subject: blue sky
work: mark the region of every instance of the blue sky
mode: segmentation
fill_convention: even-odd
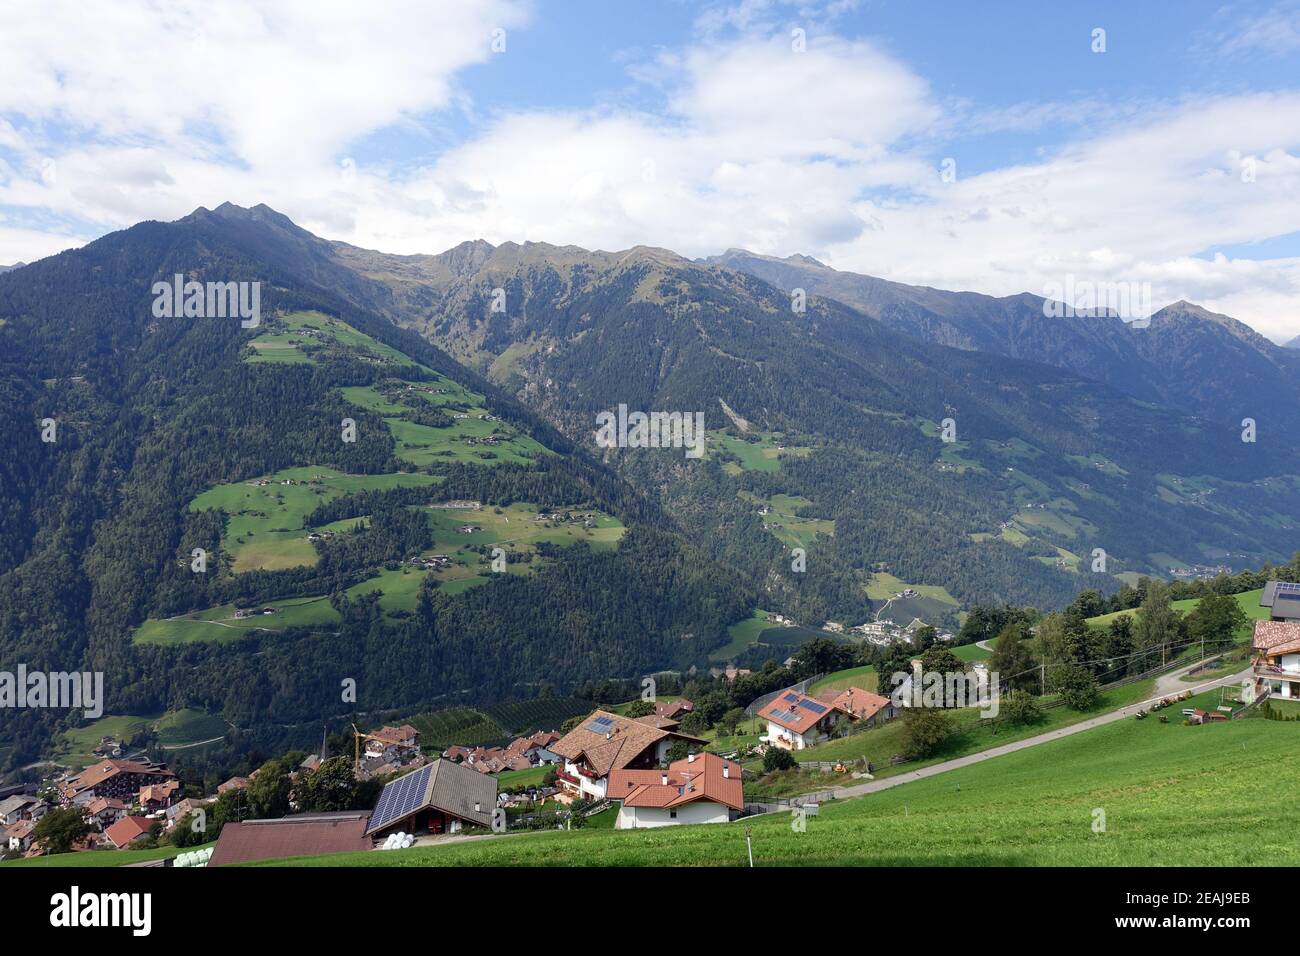
[[[88,16],[80,3],[8,3],[0,13],[0,262],[37,258],[146,218],[173,219],[200,205],[267,202],[322,236],[395,252],[436,252],[465,239],[552,241],[606,249],[649,243],[698,257],[736,246],[775,256],[806,252],[840,268],[941,287],[1009,294],[1077,279],[1150,284],[1155,306],[1184,297],[1236,316],[1280,340],[1300,329],[1300,2],[953,3],[870,0],[597,3],[589,0],[472,0],[451,5],[399,0],[380,5],[179,1],[164,8],[128,0]],[[1093,51],[1096,28],[1105,30],[1105,52]]]

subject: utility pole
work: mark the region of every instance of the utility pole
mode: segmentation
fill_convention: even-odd
[[[1045,687],[1045,659],[1040,665],[1040,694],[1045,696],[1046,692]]]

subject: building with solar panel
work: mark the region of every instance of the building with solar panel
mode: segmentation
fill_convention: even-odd
[[[1261,594],[1260,605],[1270,610],[1270,620],[1257,620],[1254,624],[1252,648],[1257,653],[1253,667],[1255,679],[1255,693],[1257,697],[1267,693],[1288,699],[1300,698],[1300,584],[1275,581],[1268,581]]]
[[[631,718],[598,709],[552,746],[551,751],[564,759],[564,768],[557,771],[557,781],[566,791],[587,799],[604,799],[608,794],[608,776],[615,770],[638,769],[657,769],[666,759],[668,750],[678,741],[702,747],[708,742],[677,730],[677,722],[663,718],[656,714],[638,718]]]
[[[794,690],[789,690],[780,694],[759,711],[758,716],[767,721],[768,731],[759,739],[771,745],[790,750],[801,750],[836,736],[850,723],[856,719],[854,714],[841,709],[832,703],[823,702]]]
[[[385,784],[372,815],[365,835],[380,838],[399,831],[414,834],[439,834],[459,832],[466,825],[490,828],[497,795],[497,783],[494,777],[448,760],[439,760]]]

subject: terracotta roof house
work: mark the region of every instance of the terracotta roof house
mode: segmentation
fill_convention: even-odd
[[[760,739],[770,745],[792,750],[800,750],[830,738],[856,718],[835,706],[820,701],[792,689],[779,695],[761,709],[757,716],[767,721],[768,731]]]
[[[95,797],[110,797],[126,801],[135,799],[140,787],[174,778],[174,774],[163,766],[150,763],[108,759],[89,767],[60,784],[60,792],[65,802],[86,805]]]
[[[491,826],[497,791],[495,779],[468,766],[440,759],[387,783],[381,792],[365,832],[367,836],[382,837],[395,832],[443,834],[457,832],[466,824],[487,827]]]
[[[119,849],[123,848],[148,835],[154,821],[141,816],[124,816],[105,830],[104,834],[112,845]]]
[[[123,801],[112,798],[96,797],[85,806],[86,812],[97,820],[102,828],[107,828],[126,815],[129,809],[128,805]]]
[[[151,812],[167,808],[171,803],[180,790],[180,780],[172,779],[160,783],[147,785],[140,788],[137,801],[140,807],[146,811]]]
[[[653,727],[670,730],[680,726],[680,721],[656,714],[651,714],[633,718],[638,722]]]
[[[670,719],[677,719],[693,711],[694,705],[690,700],[683,698],[664,702],[655,702],[655,715]]]
[[[846,713],[858,721],[864,722],[869,726],[892,719],[895,715],[895,710],[889,698],[854,686],[841,691],[829,691],[817,696],[818,700]]]
[[[246,789],[250,781],[250,777],[235,776],[217,786],[217,794],[220,795],[231,790],[239,790]]]
[[[703,745],[705,741],[673,729],[655,727],[637,720],[597,709],[549,749],[564,759],[564,769],[556,774],[563,788],[585,797],[597,799],[605,798],[608,774],[617,769],[655,769],[665,760],[668,749],[678,741]]]
[[[370,814],[364,811],[341,811],[343,812],[294,815],[272,820],[252,820],[228,823],[223,827],[208,863],[209,867],[262,860],[370,850],[374,843],[364,835]]]
[[[665,770],[614,770],[609,775],[609,798],[620,803],[615,824],[616,829],[648,828],[682,824],[727,822],[744,810],[741,766],[711,753],[702,752],[674,762]]]
[[[11,851],[20,852],[25,852],[30,848],[32,840],[31,834],[35,826],[35,821],[28,819],[23,819],[0,831],[4,846]]]
[[[1257,696],[1263,693],[1274,693],[1285,699],[1300,698],[1300,621],[1258,620],[1254,623],[1252,647],[1256,654],[1253,669],[1256,681],[1255,690]]]

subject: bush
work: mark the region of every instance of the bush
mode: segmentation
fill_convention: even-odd
[[[765,773],[790,769],[796,766],[797,762],[790,751],[772,745],[765,753],[763,759],[763,769]]]
[[[1011,725],[1027,725],[1039,722],[1043,715],[1037,700],[1033,695],[1023,690],[1013,690],[1001,697],[999,716],[1001,720]]]
[[[1095,706],[1099,696],[1099,689],[1096,679],[1088,670],[1076,665],[1069,665],[1057,669],[1050,679],[1050,689],[1059,695],[1067,706],[1078,711],[1086,711]]]
[[[903,710],[904,736],[904,754],[912,759],[920,759],[934,754],[953,733],[953,725],[951,720],[942,709],[922,707],[910,707]]]

